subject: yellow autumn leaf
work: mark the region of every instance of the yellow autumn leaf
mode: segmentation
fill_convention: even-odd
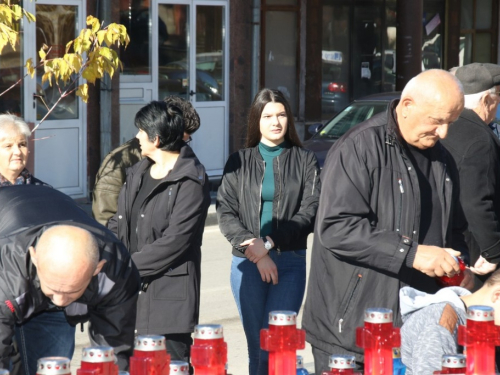
[[[91,30],[94,34],[95,33],[100,29],[100,26],[99,19],[96,18],[92,16],[88,16],[87,19],[87,25],[91,26]]]
[[[80,71],[82,65],[81,56],[80,56],[76,54],[65,54],[64,57],[64,59],[72,69],[73,70],[77,72],[78,71]]]
[[[67,54],[68,53],[71,46],[74,42],[74,40],[70,40],[72,41],[69,41],[66,45],[65,53]]]
[[[50,86],[52,86],[52,80],[51,82],[52,74],[49,72],[47,72],[42,75],[42,84],[43,84],[48,81]]]
[[[33,65],[32,60],[30,57],[26,62],[26,64],[25,66],[28,73],[31,77],[32,78],[34,77],[35,69]]]
[[[107,32],[106,30],[101,30],[97,32],[97,36],[99,45],[102,45],[103,42]]]
[[[43,49],[40,49],[39,54],[39,56],[42,61],[45,60],[46,54]]]
[[[88,93],[88,86],[87,84],[83,84],[79,86],[76,92],[76,95],[82,98],[82,99],[86,104],[88,101],[89,96]]]
[[[12,8],[11,8],[13,15],[14,19],[18,20],[22,18],[22,13],[23,15],[22,8],[18,5],[12,5]]]
[[[82,73],[82,77],[92,84],[96,84],[95,83],[96,78],[98,78],[94,68],[93,66],[88,66]]]

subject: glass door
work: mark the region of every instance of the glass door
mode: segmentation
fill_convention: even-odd
[[[199,130],[193,135],[191,145],[198,157],[205,166],[209,175],[221,175],[227,156],[228,149],[227,82],[227,49],[228,1],[184,1],[160,1],[157,6],[157,18],[153,15],[153,24],[157,19],[157,55],[158,99],[162,99],[169,95],[175,95],[191,101],[200,116],[201,125]]]
[[[26,119],[35,124],[46,118],[33,135],[34,143],[34,175],[38,178],[67,194],[76,198],[86,196],[86,119],[83,102],[73,93],[63,98],[49,114],[49,110],[57,102],[65,90],[75,87],[81,83],[81,79],[66,85],[61,81],[58,86],[42,80],[43,67],[36,70],[35,78],[26,80],[24,98]],[[77,36],[80,30],[85,27],[83,11],[83,5],[81,0],[39,0],[35,3],[25,2],[27,6],[36,17],[36,23],[26,25],[25,34],[32,37],[26,38],[25,49],[27,56],[32,58],[33,62],[40,62],[38,52],[43,45],[49,46],[48,58],[60,57],[64,56],[66,44]]]

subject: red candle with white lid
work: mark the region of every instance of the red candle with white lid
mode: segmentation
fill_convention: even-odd
[[[37,360],[37,368],[36,375],[71,375],[70,363],[70,359],[65,357],[44,357]]]
[[[134,355],[130,359],[130,375],[169,375],[170,371],[170,355],[167,353],[165,341],[165,337],[161,335],[140,335],[136,337],[134,347]]]
[[[292,311],[270,311],[268,321],[269,325],[269,329],[262,329],[260,334],[261,342],[261,349],[265,350],[269,352],[269,375],[296,374],[296,351],[305,348],[305,331],[301,329],[296,329],[297,314]]]
[[[499,326],[495,326],[494,317],[494,308],[487,306],[476,305],[468,307],[466,315],[467,319],[466,326],[459,326],[458,335],[458,343],[465,347],[465,351],[467,359],[466,364],[466,374],[495,374],[495,346],[499,345],[500,336]]]
[[[94,347],[87,347],[82,349],[82,354],[81,367],[77,371],[77,375],[118,375],[118,367],[116,364],[116,359],[113,348],[108,346],[96,346]]]
[[[329,360],[329,367],[330,371],[321,373],[324,375],[336,375],[340,374],[345,375],[360,375],[360,373],[355,371],[356,365],[355,356],[349,355],[330,355]]]
[[[465,374],[466,370],[466,356],[462,354],[446,354],[442,356],[442,369],[439,371],[435,371],[433,375],[456,374]]]
[[[189,365],[187,362],[175,360],[170,361],[170,375],[189,375]]]
[[[224,341],[223,329],[222,325],[212,324],[206,324],[204,325],[196,325],[194,333],[194,342],[191,348],[191,362],[194,368],[196,375],[224,375],[227,361],[227,345]]]
[[[393,327],[393,314],[392,310],[384,308],[369,308],[365,310],[364,319],[364,326],[356,329],[356,345],[364,349],[365,365],[365,375],[384,375],[393,373],[393,355],[392,348],[401,346],[400,333],[399,328]]]

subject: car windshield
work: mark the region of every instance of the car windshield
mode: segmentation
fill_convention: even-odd
[[[323,127],[317,135],[318,138],[338,139],[352,127],[368,119],[377,114],[386,110],[388,103],[379,101],[375,102],[364,101],[362,102],[357,102],[353,103],[347,107]]]

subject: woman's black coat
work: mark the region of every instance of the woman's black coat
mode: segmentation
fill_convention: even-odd
[[[208,178],[203,167],[189,146],[185,145],[181,149],[180,155],[173,169],[147,197],[140,209],[137,228],[129,228],[131,211],[134,200],[140,188],[143,175],[153,163],[150,159],[143,159],[128,171],[126,181],[120,193],[117,213],[110,219],[108,226],[129,249],[129,230],[137,230],[138,251],[132,254],[132,258],[139,270],[142,280],[142,290],[139,295],[136,334],[163,334],[192,332],[199,319],[201,247],[205,221],[210,201]]]

